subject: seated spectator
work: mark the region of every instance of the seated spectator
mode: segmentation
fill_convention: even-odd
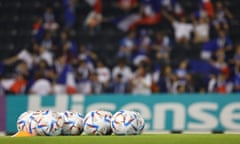
[[[180,17],[180,21],[176,20],[173,16],[169,15],[167,12],[163,11],[163,15],[172,23],[172,26],[174,30],[175,41],[178,43],[185,44],[189,43],[189,42],[191,38],[191,34],[193,30],[193,25],[191,23],[187,23],[186,15],[185,17],[184,15]]]
[[[55,14],[54,16],[53,9],[51,7],[47,7],[44,13],[43,18],[44,23],[44,27],[46,30],[55,31],[59,28],[59,25],[56,21]]]
[[[41,46],[45,48],[47,51],[52,52],[53,52],[53,48],[55,48],[53,46],[54,44],[52,36],[52,33],[49,31],[47,31],[47,33],[46,31],[42,41],[41,42]]]
[[[173,75],[171,66],[168,65],[164,67],[163,72],[160,76],[159,83],[158,81],[159,92],[162,93],[170,93],[171,91],[172,85],[172,81]]]
[[[117,52],[118,57],[125,57],[129,60],[131,56],[133,50],[136,49],[137,42],[136,35],[135,31],[130,31],[125,37],[121,39],[120,43],[120,47],[118,53]]]
[[[98,74],[95,72],[94,72],[90,74],[89,78],[91,86],[91,94],[99,94],[104,93],[105,89],[104,85],[100,82],[98,78]]]
[[[208,84],[208,91],[210,92],[223,93],[221,94],[231,93],[233,88],[232,84],[228,81],[227,80],[227,75],[224,75],[226,74],[220,72],[217,76],[215,76],[213,75],[210,80]]]
[[[152,41],[150,36],[147,30],[143,29],[140,31],[140,37],[139,35],[138,41],[137,48],[138,46],[137,51],[139,52],[147,54],[149,53],[149,51],[151,48]]]
[[[146,70],[143,66],[139,66],[135,73],[134,74],[133,79],[132,77],[131,83],[132,93],[135,94],[149,94],[153,93],[151,91],[152,78],[151,76]]]
[[[111,81],[110,86],[111,92],[116,93],[118,93],[123,94],[128,92],[129,91],[128,82],[124,81],[123,79],[123,75],[119,73],[118,76],[117,74],[115,78],[114,76],[112,83]]]
[[[229,10],[224,6],[222,2],[218,1],[216,2],[216,6],[215,11],[216,11],[215,15],[215,19],[213,20],[213,24],[216,30],[220,30],[222,27],[224,30],[228,30],[229,28],[228,20],[231,19],[233,19],[233,16]]]
[[[112,78],[116,78],[118,74],[119,76],[119,73],[122,77],[122,81],[125,82],[130,81],[128,80],[132,79],[132,75],[133,76],[131,68],[127,65],[125,59],[119,59],[118,62],[118,64],[113,68],[112,73]]]
[[[72,71],[72,66],[68,63],[67,62],[66,55],[62,54],[60,54],[56,56],[56,59],[53,66],[54,75],[55,77],[54,76],[54,81],[53,92],[56,94],[63,94],[67,93],[68,87],[67,88],[68,84],[68,81],[69,75]],[[73,81],[72,79],[71,81]]]
[[[83,60],[85,61],[89,69],[92,70],[94,69],[93,62],[98,60],[96,59],[98,58],[96,54],[83,44],[80,44],[79,46],[78,53],[79,51],[77,58],[78,56],[78,58],[80,61]]]
[[[170,42],[170,38],[166,35],[162,34],[164,33],[159,32],[157,32],[155,38],[156,36],[155,41],[152,46],[153,51],[154,49],[156,59],[162,64],[169,64],[170,60],[170,53],[171,49]]]
[[[68,32],[67,31],[63,31],[60,33],[60,37],[58,41],[58,48],[60,48],[63,52],[68,54],[68,59],[70,59],[74,57],[77,57],[78,55],[77,47],[78,49],[78,47],[75,41],[71,39]]]
[[[209,60],[212,56],[212,54],[217,50],[222,48],[225,49],[226,52],[232,50],[232,42],[229,36],[227,36],[224,30],[220,30],[218,33],[218,37],[204,44],[203,47],[201,54],[201,58],[207,60]]]
[[[110,78],[111,78],[110,69],[104,65],[103,61],[99,60],[97,61],[96,74],[97,72],[99,82],[105,85],[108,85]]]
[[[32,74],[35,74],[37,72],[42,72],[44,77],[51,81],[55,80],[54,79],[54,75],[53,71],[46,61],[43,59],[42,59],[37,63],[35,64],[31,71]]]
[[[185,80],[186,80],[188,73],[188,68],[187,70],[188,66],[188,61],[186,60],[182,61],[181,61],[178,68],[175,70],[175,73],[178,79]]]
[[[43,96],[48,95],[52,93],[52,86],[50,82],[47,78],[44,77],[44,73],[40,71],[39,70],[36,74],[35,72],[35,80],[33,84],[30,89],[30,93],[32,94],[41,95],[39,96],[45,95]]]
[[[76,77],[77,81],[76,84],[77,82],[77,92],[81,94],[88,95],[88,94],[92,94],[91,80],[90,82],[89,77],[84,77],[83,74],[79,73],[78,73]]]
[[[216,53],[216,60],[214,60],[211,62],[213,66],[214,67],[218,70],[226,75],[227,77],[228,78],[230,74],[230,70],[228,65],[226,61],[224,60],[226,59],[225,55],[225,51],[223,49],[219,49]]]
[[[90,73],[92,73],[94,71],[94,67],[93,66],[88,64],[86,59],[81,59],[79,62],[79,64],[77,70],[78,74],[82,75],[83,78],[87,79],[89,77]]]

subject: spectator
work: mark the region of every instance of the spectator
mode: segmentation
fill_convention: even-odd
[[[59,28],[59,25],[56,21],[55,14],[54,16],[53,9],[51,7],[47,7],[44,13],[43,18],[44,23],[44,27],[46,30],[55,31]]]
[[[42,41],[41,42],[41,46],[43,47],[48,51],[53,52],[53,46],[54,42],[53,44],[52,33],[49,31],[47,31],[47,33],[46,31]]]
[[[47,80],[44,76],[43,72],[40,71],[36,73],[35,76],[35,81],[31,87],[30,89],[30,93],[32,94],[41,95],[41,96],[44,95],[48,95],[52,93],[52,86],[49,80]]]
[[[77,76],[77,89],[78,93],[86,95],[91,94],[92,92],[91,82],[88,77],[84,77],[82,73],[78,73]]]
[[[97,73],[96,72],[92,72],[94,73],[91,73],[89,79],[91,83],[91,94],[97,94],[104,93],[104,89],[105,91],[104,86],[99,80],[98,77],[99,77]]]
[[[176,69],[175,73],[177,77],[177,79],[186,80],[188,73],[187,66],[188,68],[188,61],[186,60],[182,61],[181,61],[178,68]]]
[[[218,1],[216,2],[216,6],[215,10],[216,8],[215,12],[216,11],[215,15],[215,19],[213,20],[213,24],[216,30],[220,30],[222,27],[224,30],[228,30],[229,28],[228,21],[229,19],[233,19],[233,16],[229,10],[225,7],[224,6],[222,2]]]
[[[77,0],[63,0],[64,10],[64,18],[65,26],[69,28],[73,27],[75,23],[76,19],[76,15],[75,13],[77,2]]]
[[[189,43],[189,42],[191,38],[191,34],[193,30],[193,25],[189,23],[187,23],[186,15],[185,17],[184,15],[180,17],[180,21],[176,20],[173,16],[169,15],[167,12],[163,11],[163,15],[171,22],[172,26],[173,26],[175,39],[177,43],[185,44]]]
[[[217,50],[222,48],[225,49],[226,52],[228,52],[232,50],[232,42],[229,36],[227,36],[224,30],[220,30],[218,33],[218,37],[204,44],[203,47],[201,54],[201,58],[207,60],[209,60],[212,56],[213,53]]]
[[[49,66],[52,66],[53,64],[53,56],[51,52],[47,51],[45,47],[41,46],[36,46],[37,54],[35,58],[35,61],[38,62],[41,60],[45,60]]]
[[[216,69],[225,74],[226,77],[229,78],[230,72],[230,70],[227,63],[225,61],[226,57],[225,59],[225,51],[223,49],[219,49],[216,53],[216,61],[213,61],[212,64]]]
[[[156,38],[155,42],[154,42],[152,47],[155,53],[155,56],[158,61],[160,61],[161,64],[165,65],[170,63],[170,51],[171,53],[170,38],[168,36],[163,34],[164,33],[158,32],[155,37],[156,37],[155,40]]]
[[[104,61],[98,60],[97,63],[96,74],[97,72],[99,82],[105,85],[108,85],[110,78],[111,78],[110,69],[105,66],[103,62]]]
[[[56,56],[56,59],[53,66],[54,75],[55,77],[54,76],[54,81],[53,92],[56,94],[62,94],[67,93],[67,87],[68,75],[71,71],[72,73],[72,67],[67,62],[66,55],[62,54],[60,54]]]
[[[131,81],[132,89],[132,93],[135,94],[151,94],[151,90],[152,78],[151,76],[146,70],[143,66],[139,66],[135,73],[134,74],[134,75]]]
[[[118,62],[118,64],[113,68],[112,73],[112,78],[116,78],[118,74],[122,75],[122,81],[125,82],[130,81],[128,80],[132,79],[132,75],[133,76],[131,68],[128,66],[127,65],[125,59],[119,59]]]
[[[158,84],[159,89],[160,93],[170,93],[171,91],[172,85],[172,81],[173,75],[171,66],[168,65],[164,67],[163,72],[160,77]]]
[[[123,80],[123,75],[119,73],[118,76],[117,74],[115,78],[114,76],[112,83],[110,85],[111,92],[116,93],[118,93],[123,94],[128,92],[128,83]]]
[[[68,54],[68,60],[69,60],[74,57],[77,57],[78,55],[78,51],[77,49],[78,47],[75,41],[71,39],[68,32],[67,31],[63,31],[60,33],[60,37],[58,43],[58,48],[63,51],[63,52]]]
[[[129,60],[131,57],[132,52],[135,48],[136,49],[137,42],[136,35],[135,31],[130,31],[120,42],[120,48],[118,52],[118,57],[125,57]]]
[[[95,11],[91,11],[88,15],[85,21],[85,25],[86,25],[88,29],[89,27],[89,31],[93,33],[98,29],[99,29],[99,27],[103,20],[103,18],[102,14]]]
[[[207,42],[209,41],[210,33],[210,28],[208,20],[209,19],[205,16],[206,17],[200,17],[200,18],[193,21],[193,25],[194,27],[193,26],[194,40],[193,38],[194,43],[202,43]]]
[[[79,50],[78,58],[80,61],[83,60],[85,61],[89,69],[92,70],[94,69],[93,62],[93,61],[97,61],[97,57],[98,58],[96,54],[83,44],[80,44],[79,47],[78,51]]]
[[[220,73],[216,76],[218,77],[214,76],[211,77],[213,78],[211,78],[208,84],[208,88],[209,92],[214,92],[221,93],[223,94],[232,92],[232,84],[227,81],[227,77],[224,73]]]

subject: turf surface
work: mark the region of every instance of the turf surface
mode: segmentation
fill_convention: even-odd
[[[35,137],[22,137],[18,138],[14,137],[10,137],[4,136],[5,137],[0,137],[0,144],[240,144],[240,135],[238,134],[161,134],[157,135],[156,134],[152,135],[148,135],[130,136],[67,136],[45,137],[41,136]]]

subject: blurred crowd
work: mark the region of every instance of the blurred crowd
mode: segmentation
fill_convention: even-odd
[[[235,15],[225,6],[224,1],[198,0],[193,1],[197,4],[197,8],[192,8],[191,13],[187,13],[180,0],[116,0],[112,7],[120,12],[120,15],[114,16],[104,15],[103,8],[101,0],[84,0],[91,10],[85,17],[85,21],[82,27],[88,31],[93,35],[101,31],[101,27],[102,23],[112,23],[117,28],[125,34],[119,41],[119,45],[114,54],[113,65],[109,65],[105,62],[108,57],[99,56],[90,45],[73,36],[77,19],[76,8],[81,4],[82,0],[62,0],[64,19],[64,23],[60,23],[57,18],[57,14],[51,5],[47,5],[41,15],[38,15],[35,21],[32,25],[32,32],[31,49],[23,49],[16,55],[8,58],[2,61],[0,66],[2,70],[11,69],[11,71],[1,76],[0,95],[9,94],[36,94],[40,95],[59,94],[73,94],[77,93],[84,94],[118,93],[122,94],[127,93],[137,94],[168,93],[176,94],[181,93],[225,93],[240,92],[240,44],[233,41],[229,35],[231,27],[231,21],[235,19]],[[165,30],[157,30],[151,29],[151,26],[159,27],[164,26]],[[105,52],[104,47],[101,51]],[[138,28],[144,26],[144,28]]]

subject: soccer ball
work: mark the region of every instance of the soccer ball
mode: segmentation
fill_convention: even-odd
[[[63,116],[64,122],[62,128],[62,134],[65,135],[77,135],[81,134],[81,133],[83,130],[83,120],[84,116],[77,112],[64,111],[66,112],[62,113],[61,112],[62,118]]]
[[[23,131],[28,132],[29,124],[29,120],[32,113],[32,111],[27,111],[29,112],[25,112],[20,115],[17,120],[17,127],[18,131]]]
[[[111,134],[111,129],[110,122],[112,115],[110,112],[101,110],[98,110],[94,111],[88,112],[84,119],[84,133],[90,135],[106,135]]]
[[[38,119],[36,119],[37,123],[37,134],[43,136],[56,136],[61,134],[62,128],[64,122],[63,118],[59,113],[50,111],[51,110],[48,110],[40,112],[41,117]]]
[[[17,127],[18,131],[24,131],[29,133],[33,135],[37,135],[36,126],[37,128],[37,121],[34,119],[37,118],[37,115],[32,115],[36,113],[32,111],[28,111],[23,113],[18,117],[17,123]]]
[[[132,111],[125,110],[121,110],[117,112],[113,115],[113,116],[111,120],[111,127],[114,134],[119,135],[135,135],[139,134],[143,131],[144,127],[144,120],[140,114],[141,113],[139,113]]]

